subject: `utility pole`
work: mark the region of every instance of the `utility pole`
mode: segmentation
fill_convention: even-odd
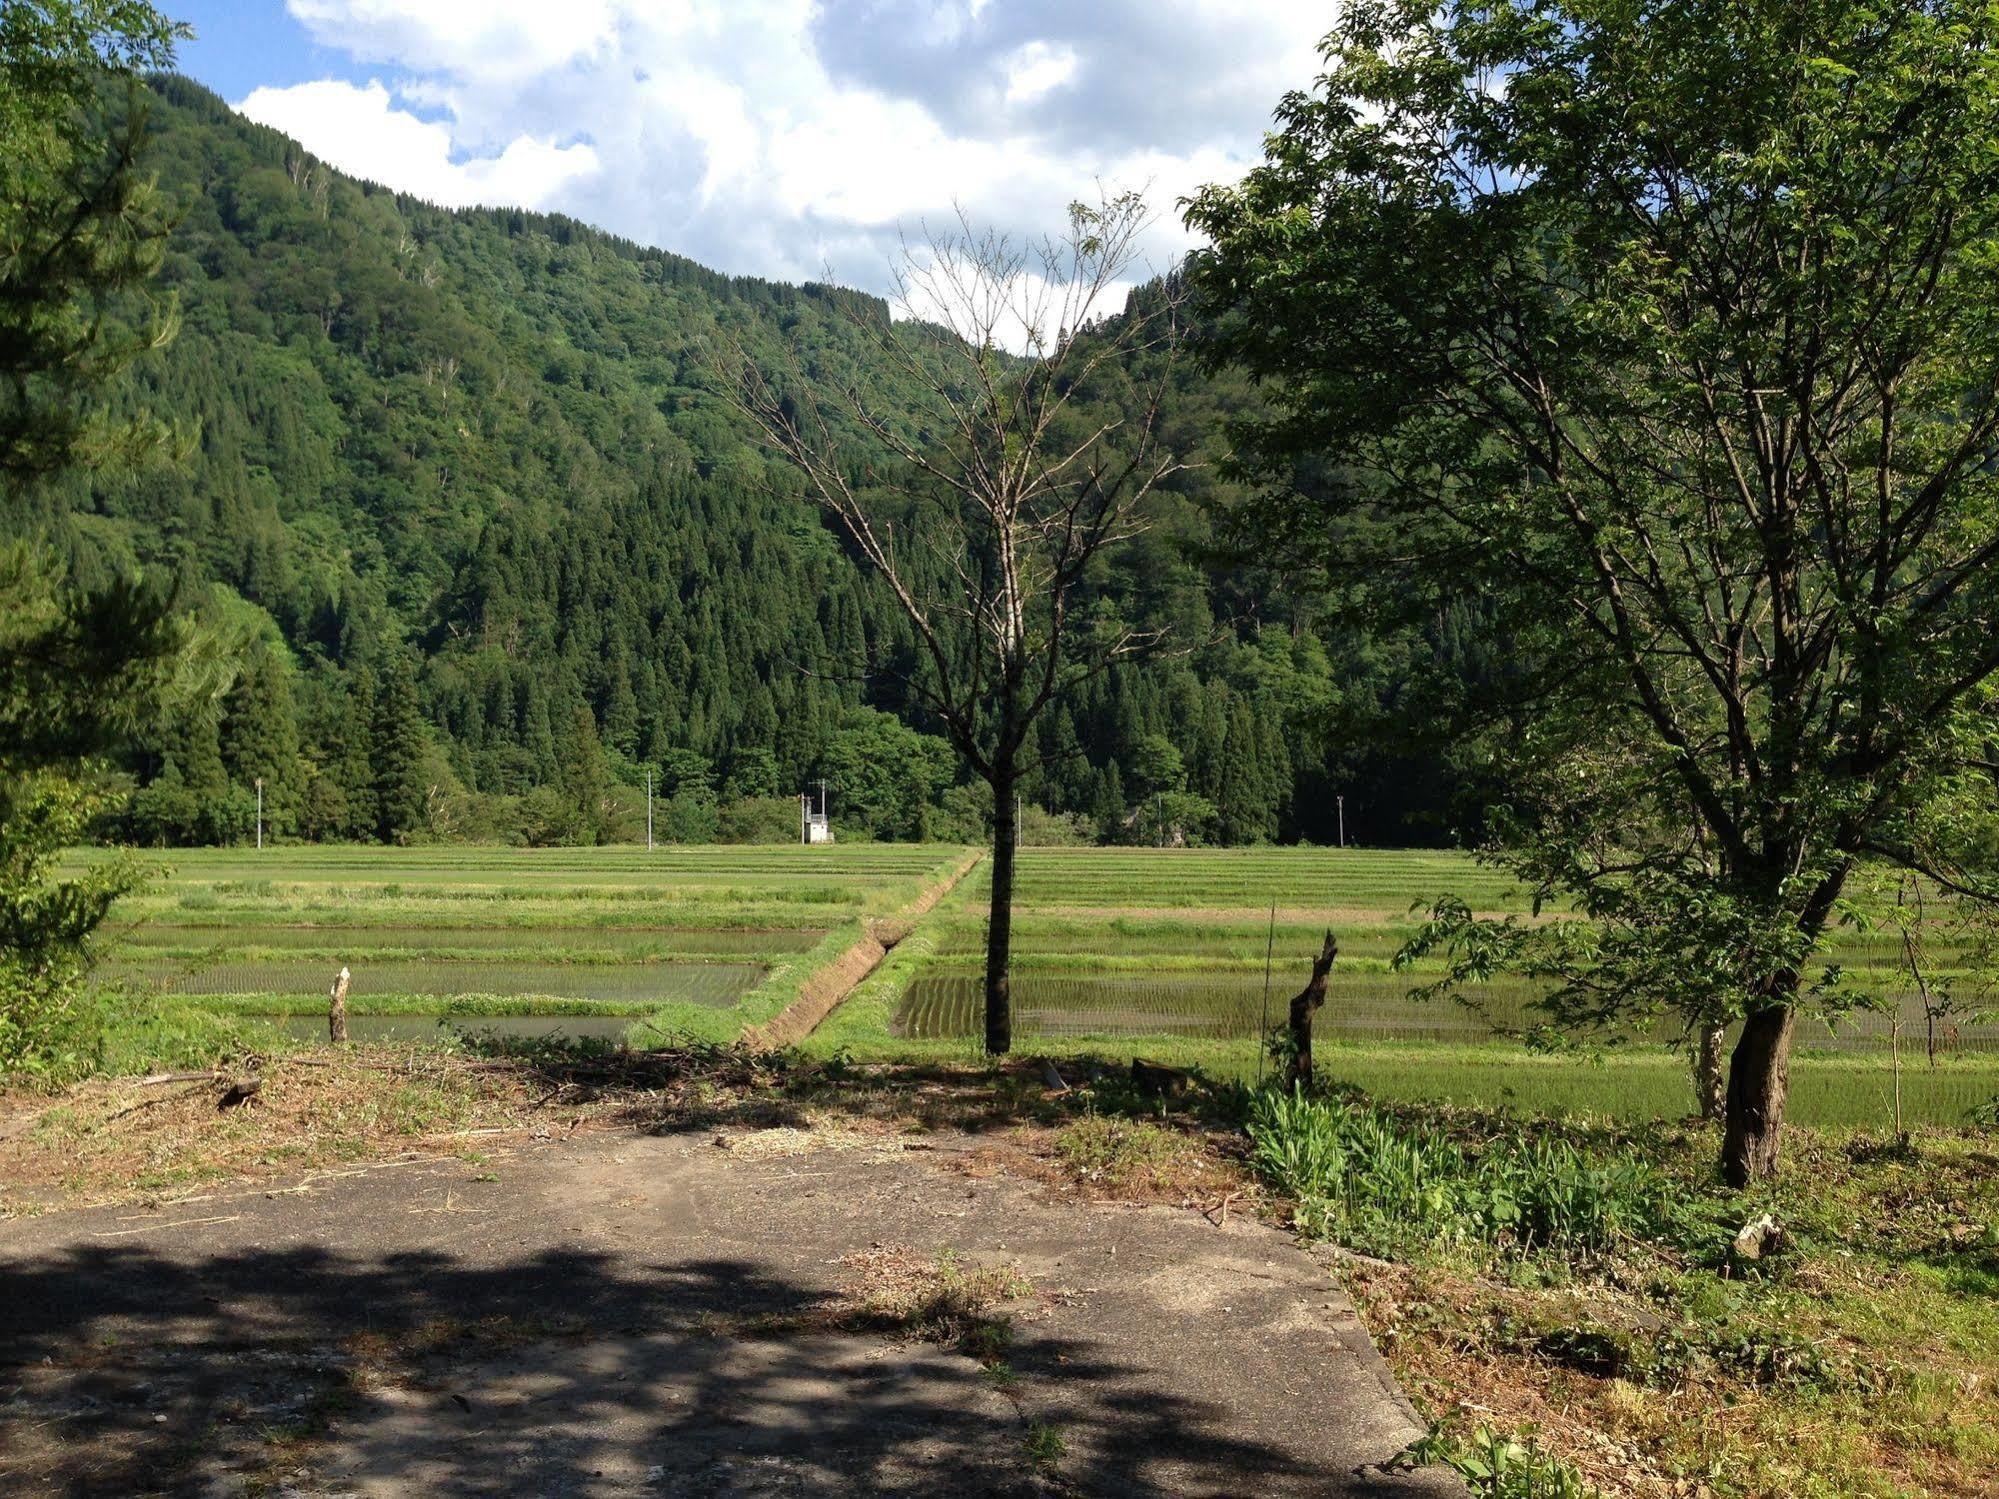
[[[1336,801],[1338,816],[1338,841],[1339,847],[1344,848],[1345,844],[1344,833],[1344,794],[1336,794]]]
[[[654,840],[652,768],[648,765],[646,773],[646,846],[649,853],[654,847]]]
[[[265,781],[263,777],[257,777],[254,781],[256,792],[257,811],[256,816],[256,848],[261,851],[263,844],[263,793]]]

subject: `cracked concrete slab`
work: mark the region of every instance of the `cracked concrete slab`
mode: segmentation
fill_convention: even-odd
[[[719,1148],[708,1135],[600,1135],[522,1149],[478,1166],[440,1161],[339,1177],[297,1192],[217,1192],[159,1209],[67,1212],[0,1226],[0,1490],[26,1495],[285,1492],[301,1495],[861,1495],[868,1494],[1369,1495],[1462,1494],[1449,1474],[1381,1467],[1421,1431],[1336,1284],[1283,1234],[1238,1218],[1219,1228],[1192,1211],[1058,1202],[1029,1182],[953,1169],[974,1142],[949,1135],[863,1148]],[[855,1257],[884,1246],[1017,1267],[1033,1288],[1004,1308],[1013,1336],[997,1373],[954,1349],[827,1321]]]

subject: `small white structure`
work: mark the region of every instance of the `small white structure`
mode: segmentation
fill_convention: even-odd
[[[817,783],[819,789],[818,808],[814,809],[810,790],[799,795],[801,838],[803,844],[830,844],[835,841],[827,810],[827,789],[824,780]]]

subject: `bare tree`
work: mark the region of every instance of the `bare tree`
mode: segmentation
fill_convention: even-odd
[[[985,992],[985,1044],[991,1054],[1011,1048],[1010,945],[1020,783],[1040,765],[1030,734],[1043,709],[1083,681],[1159,647],[1160,633],[1131,627],[1093,606],[1089,579],[1105,554],[1147,528],[1147,497],[1184,465],[1160,443],[1159,412],[1182,336],[1177,282],[1163,281],[1106,316],[1140,268],[1140,240],[1150,220],[1139,194],[1103,193],[1095,204],[1073,204],[1065,234],[1027,243],[959,219],[954,229],[906,243],[892,273],[894,300],[912,316],[899,321],[858,306],[853,313],[904,384],[918,393],[917,411],[879,409],[858,387],[830,392],[793,368],[767,370],[734,349],[724,387],[885,583],[911,625],[921,661],[902,681],[993,794],[993,858]],[[1115,380],[1122,394],[1104,416],[1092,398]]]

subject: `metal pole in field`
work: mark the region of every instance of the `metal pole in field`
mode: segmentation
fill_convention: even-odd
[[[646,774],[646,846],[649,853],[654,847],[652,768],[648,766]]]
[[[264,778],[258,776],[254,782],[256,793],[257,810],[256,817],[256,849],[261,850],[263,846],[263,798]]]
[[[1339,847],[1344,848],[1345,844],[1344,833],[1344,794],[1338,794],[1336,800],[1338,815],[1338,841]]]
[[[1258,1040],[1258,1086],[1263,1082],[1265,1056],[1268,1050],[1270,1033],[1269,1014],[1272,957],[1274,950],[1275,904],[1273,900],[1270,912],[1267,940],[1262,1010],[1262,1022]]]

